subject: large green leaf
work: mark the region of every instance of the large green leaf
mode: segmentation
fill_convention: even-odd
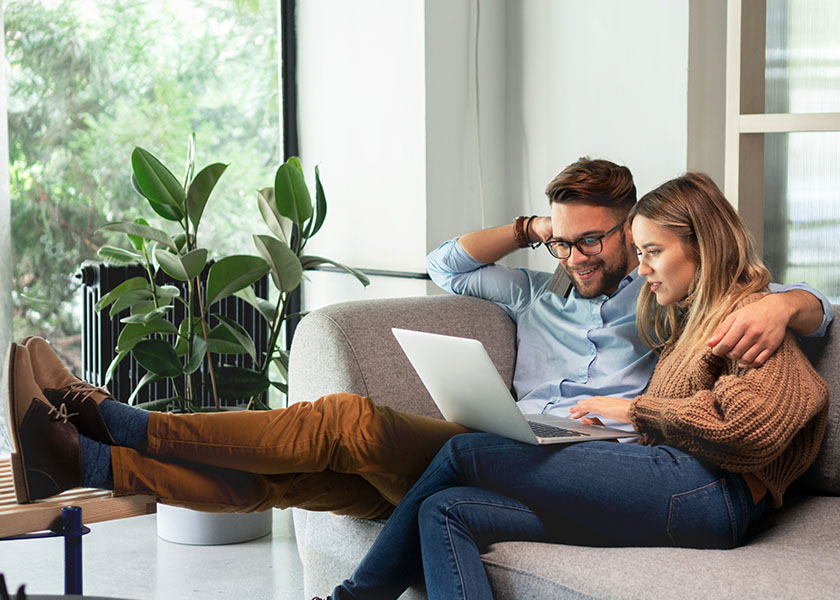
[[[184,369],[185,374],[190,375],[199,369],[206,354],[207,348],[207,344],[203,338],[196,336],[193,340],[193,345],[191,354],[188,362]]]
[[[308,237],[314,236],[321,228],[325,220],[327,212],[327,205],[324,190],[320,178],[319,166],[315,166],[316,198],[316,207],[314,224],[309,232]]]
[[[129,397],[127,402],[131,405],[135,405],[135,399],[138,393],[147,385],[155,382],[160,381],[164,378],[152,372],[147,372],[141,379],[136,386]],[[142,403],[137,407],[144,407],[145,410],[153,410],[152,408],[148,408],[149,403]]]
[[[107,385],[110,381],[116,368],[129,353],[127,350],[122,352],[118,352],[117,356],[113,359],[107,369],[105,378],[104,385]]]
[[[258,281],[269,269],[269,265],[262,258],[246,255],[233,255],[218,260],[209,268],[205,305],[208,309],[212,304]]]
[[[217,182],[227,167],[228,166],[221,163],[214,163],[202,169],[190,183],[186,198],[187,207],[189,218],[193,225],[197,229],[209,197]]]
[[[177,208],[159,202],[148,197],[146,193],[141,188],[139,183],[135,174],[131,174],[131,183],[133,188],[138,194],[146,199],[153,210],[159,215],[165,219],[171,221],[180,221],[179,216],[182,212]]]
[[[155,288],[157,297],[159,301],[168,301],[176,297],[180,296],[180,289],[176,286],[169,284],[161,286],[158,286]]]
[[[360,271],[327,258],[310,255],[300,256],[301,264],[304,270],[312,268],[322,264],[330,264],[352,275],[364,286],[371,284],[369,278]]]
[[[246,354],[248,351],[230,330],[230,329],[223,324],[219,324],[208,333],[208,348],[211,353],[229,355]]]
[[[137,363],[148,371],[164,378],[175,377],[183,373],[183,367],[178,358],[173,347],[166,341],[159,339],[151,339],[142,341],[134,345],[131,351],[133,357]]]
[[[246,351],[257,364],[258,361],[255,344],[250,334],[242,325],[231,319],[222,315],[215,315],[221,322],[221,327],[226,327],[237,341]]]
[[[254,370],[230,366],[225,366],[215,369],[216,390],[221,398],[244,399],[260,394],[267,390],[269,383],[268,378],[263,374]],[[206,380],[205,385],[210,384]]]
[[[313,209],[310,194],[303,175],[300,170],[291,160],[278,167],[275,177],[275,201],[277,209],[280,215],[287,217],[300,226],[308,219],[311,218]]]
[[[157,242],[177,252],[177,247],[173,239],[167,233],[162,230],[141,224],[126,222],[113,222],[102,226],[96,231],[112,231],[119,232]]]
[[[142,261],[142,256],[136,253],[120,248],[106,245],[101,247],[97,250],[97,256],[107,263],[120,266],[140,262]]]
[[[141,304],[153,301],[154,295],[150,289],[137,289],[123,294],[112,304],[109,313],[109,317],[113,318],[125,309],[133,308],[139,303]]]
[[[135,406],[146,411],[168,411],[172,407],[177,407],[182,406],[185,402],[185,400],[179,396],[175,396],[166,398],[154,400],[137,404]],[[135,391],[139,391],[139,387],[138,389]]]
[[[152,310],[148,312],[139,312],[128,317],[121,319],[121,323],[133,323],[146,324],[157,318],[164,316],[174,308],[172,305],[167,305]]]
[[[254,235],[253,237],[256,248],[269,265],[273,281],[279,290],[283,292],[288,292],[293,290],[301,283],[302,269],[300,261],[296,254],[282,242],[274,237],[263,235]]]
[[[257,297],[252,287],[250,286],[237,291],[234,295],[242,299],[255,308],[262,315],[264,319],[270,323],[274,320],[276,313],[275,304],[265,299]]]
[[[272,363],[286,382],[288,379],[288,357],[285,361],[279,357],[272,359]]]
[[[95,305],[95,311],[101,311],[115,301],[121,296],[126,293],[140,289],[147,289],[149,285],[148,281],[142,277],[134,277],[124,281],[112,290],[103,296]]]
[[[175,351],[178,356],[186,355],[189,350],[190,324],[189,318],[183,318],[178,327],[178,332],[177,341],[175,345]],[[202,331],[200,326],[201,318],[195,315],[192,320],[193,331],[196,331],[198,336],[202,336]]]
[[[294,226],[294,222],[290,219],[279,214],[274,198],[274,188],[265,188],[258,191],[258,206],[264,222],[272,233],[278,238],[284,241],[287,245],[291,245]]]
[[[143,148],[137,147],[133,151],[131,157],[132,166],[137,185],[156,213],[168,220],[179,221],[184,218],[185,193],[183,188],[173,174],[155,157]]]
[[[128,236],[134,247],[138,252],[142,252],[145,245],[145,241],[144,238],[132,235],[128,235]],[[134,223],[139,225],[150,226],[149,222],[145,219],[141,217],[134,218]]]
[[[196,278],[204,268],[207,261],[208,251],[204,248],[198,248],[182,255],[173,254],[165,250],[160,249],[155,252],[155,256],[165,273],[177,280],[186,281]]]
[[[167,334],[175,334],[177,331],[173,324],[161,318],[157,318],[150,322],[145,324],[139,324],[131,323],[124,326],[118,338],[116,348],[117,352],[121,352],[130,351],[136,344],[152,334],[158,333]]]

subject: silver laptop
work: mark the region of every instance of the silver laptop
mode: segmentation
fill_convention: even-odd
[[[584,424],[576,420],[548,415],[523,415],[481,342],[477,340],[394,328],[393,333],[436,404],[446,419],[471,429],[493,433],[531,444],[547,444],[570,443],[582,441],[634,437],[639,434],[618,429]]]

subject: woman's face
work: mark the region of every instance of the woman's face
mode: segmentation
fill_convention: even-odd
[[[639,274],[647,278],[647,282],[660,305],[665,306],[680,301],[686,297],[696,274],[697,266],[689,257],[682,242],[678,236],[645,217],[636,215],[632,224],[632,231],[640,262]]]

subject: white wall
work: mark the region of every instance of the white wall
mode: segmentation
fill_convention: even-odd
[[[528,0],[508,4],[508,136],[510,196],[521,198],[523,214],[547,214],[544,186],[566,165],[585,155],[612,160],[631,168],[640,195],[666,180],[681,174],[686,168],[688,33],[688,1],[665,0],[591,0],[587,2],[540,0]],[[541,249],[530,258],[532,267],[551,269],[554,263]]]
[[[353,0],[307,0],[297,4],[299,106],[301,155],[307,174],[319,163],[329,207],[327,223],[312,243],[311,250],[355,265],[372,268],[422,270],[425,250],[425,199],[424,4],[422,0]]]
[[[478,59],[481,129],[476,131],[475,32],[476,4],[475,0],[358,0],[308,0],[298,5],[301,154],[307,167],[320,162],[331,210],[325,227],[311,248],[360,267],[422,271],[425,252],[464,231],[507,223],[519,214],[548,213],[544,187],[562,168],[582,155],[607,158],[628,165],[634,172],[640,194],[687,169],[688,0],[554,0],[481,0]],[[541,250],[515,253],[507,262],[551,269],[554,262]],[[347,286],[319,281],[319,305],[331,297],[322,288]],[[406,294],[416,294],[416,284],[405,284]],[[382,289],[382,295],[399,295],[392,287]],[[360,295],[378,295],[372,289]]]

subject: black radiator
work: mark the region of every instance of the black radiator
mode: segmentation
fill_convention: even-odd
[[[115,349],[122,326],[120,319],[129,315],[128,309],[110,318],[109,307],[100,312],[95,311],[95,305],[103,296],[123,282],[133,277],[147,277],[145,269],[139,264],[119,266],[86,261],[77,276],[82,281],[82,379],[96,385],[105,385],[105,378],[109,366],[116,355]],[[268,325],[256,309],[236,296],[229,296],[214,304],[210,312],[231,318],[241,325],[251,334],[260,358],[264,355],[268,342]],[[119,364],[107,386],[116,399],[125,403],[146,372],[129,354]],[[135,404],[168,398],[179,395],[170,379],[146,385],[137,395]],[[203,407],[214,407],[209,381],[207,357],[200,370],[201,380],[209,383],[196,389],[197,403]],[[248,354],[233,355],[215,356],[214,365],[222,363],[250,369],[256,368],[252,359]],[[182,297],[186,299],[186,282],[175,281],[159,270],[156,279],[158,285],[175,285],[181,289]],[[186,307],[178,301],[166,317],[177,326],[186,315]],[[267,275],[254,284],[256,295],[261,298],[268,299],[269,283]],[[220,399],[220,404],[227,407],[237,405],[237,400]],[[201,277],[202,285],[206,282],[210,261]],[[177,385],[185,390],[186,376],[182,376]],[[215,320],[211,318],[211,326],[216,326]]]

